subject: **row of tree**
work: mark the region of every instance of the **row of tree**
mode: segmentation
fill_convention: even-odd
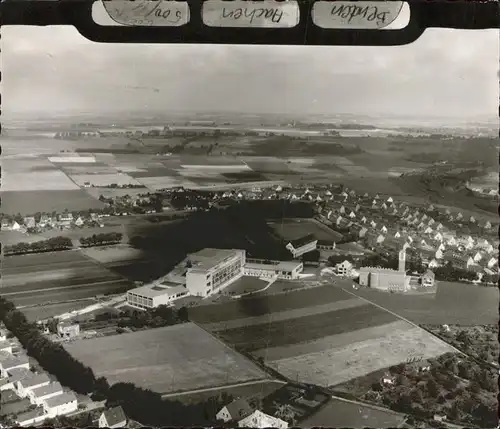
[[[113,232],[108,233],[94,234],[92,236],[80,238],[79,240],[82,246],[85,247],[98,246],[103,245],[120,243],[123,237],[123,233]]]
[[[186,405],[178,401],[163,400],[160,394],[145,389],[139,388],[130,383],[117,383],[110,386],[104,377],[97,378],[91,369],[72,357],[61,344],[52,342],[42,333],[37,325],[28,321],[22,312],[16,309],[15,304],[0,296],[0,319],[6,327],[20,342],[29,355],[37,360],[43,369],[57,378],[61,384],[80,394],[91,394],[95,400],[106,400],[106,407],[122,406],[127,416],[145,425],[154,426],[211,426],[216,420],[215,415],[222,407],[232,400],[230,396],[209,398],[209,401]]]
[[[9,246],[5,246],[4,251],[5,255],[14,255],[32,253],[37,253],[54,251],[67,250],[72,248],[73,246],[71,239],[67,237],[62,236],[58,236],[45,240],[38,241],[30,243],[22,242],[14,244]]]

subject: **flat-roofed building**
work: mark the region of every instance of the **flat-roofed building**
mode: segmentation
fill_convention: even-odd
[[[185,286],[167,282],[163,282],[132,289],[127,292],[127,304],[133,307],[141,309],[146,309],[155,308],[161,305],[169,305],[177,299],[188,295],[188,291]]]
[[[188,268],[186,274],[186,287],[191,295],[204,297],[220,291],[242,276],[246,259],[245,250],[229,249],[219,249],[207,248],[190,255],[187,259]]]
[[[297,279],[303,270],[303,263],[299,261],[269,261],[268,263],[251,260],[244,265],[244,275],[248,276],[270,278],[276,277],[280,279]]]

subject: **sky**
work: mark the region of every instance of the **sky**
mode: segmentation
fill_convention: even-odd
[[[72,27],[4,27],[1,39],[2,65],[2,112],[7,118],[13,115],[28,115],[32,112],[80,112],[161,111],[178,110],[202,112],[226,111],[248,113],[320,114],[401,115],[413,117],[450,117],[491,119],[497,117],[499,97],[498,70],[499,39],[497,30],[476,31],[429,29],[413,44],[397,47],[344,47],[193,45],[100,44],[88,41]]]

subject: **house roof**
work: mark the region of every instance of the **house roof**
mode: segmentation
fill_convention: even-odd
[[[20,399],[18,395],[12,390],[5,390],[1,392],[0,397],[0,404],[4,404],[9,402],[13,402],[18,400]]]
[[[51,408],[66,404],[75,401],[77,401],[75,394],[71,392],[68,392],[46,399],[45,402],[48,408]]]
[[[15,383],[16,382],[24,379],[28,377],[32,374],[30,370],[25,368],[14,368],[7,371],[9,375],[9,382]]]
[[[304,236],[297,239],[291,240],[290,241],[290,242],[295,249],[299,248],[314,241],[316,241],[314,234],[308,234]]]
[[[126,416],[121,406],[117,406],[110,409],[105,410],[103,413],[105,417],[106,421],[106,422],[110,427],[118,424],[123,422],[127,420]]]
[[[246,427],[256,428],[273,427],[279,427],[279,424],[284,421],[276,417],[271,416],[264,413],[259,410],[256,410],[250,415],[243,419]],[[256,423],[253,422],[254,418],[256,419]],[[242,422],[240,419],[240,425]]]
[[[58,392],[62,392],[62,387],[60,383],[58,382],[53,382],[45,386],[38,387],[32,390],[33,395],[38,398],[43,397],[50,394]]]
[[[10,357],[1,361],[1,366],[5,369],[12,368],[21,365],[29,363],[29,359],[27,356],[23,355],[19,355],[19,356]]]
[[[33,374],[33,376],[25,378],[25,379],[19,381],[24,388],[26,388],[40,385],[41,384],[46,383],[51,381],[50,378],[44,373],[40,373],[42,374]]]
[[[40,409],[36,409],[23,413],[19,414],[16,419],[16,421],[20,424],[24,422],[27,422],[37,417],[41,417],[43,415],[43,411]]]
[[[241,398],[230,403],[225,406],[232,419],[242,419],[253,413],[253,409],[251,407],[245,399]]]

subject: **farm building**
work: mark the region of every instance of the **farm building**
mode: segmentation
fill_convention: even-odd
[[[127,420],[126,416],[121,406],[118,406],[113,408],[108,409],[101,414],[98,421],[98,427],[101,428],[112,428],[110,429],[116,428],[125,427]]]
[[[238,422],[238,427],[247,428],[275,428],[284,429],[288,428],[288,423],[278,418],[270,416],[258,410],[256,410],[251,414]]]
[[[317,240],[313,234],[310,234],[298,239],[290,241],[286,246],[287,250],[291,252],[294,258],[297,258],[303,255],[312,251],[316,250],[317,246]]]
[[[76,397],[74,393],[64,393],[44,400],[42,403],[44,410],[48,418],[52,418],[59,415],[63,415],[68,414],[77,410],[78,408],[78,402]]]
[[[303,270],[303,263],[298,261],[270,261],[270,263],[247,261],[244,267],[244,276],[276,278],[285,279],[297,279]]]
[[[216,418],[219,421],[229,422],[232,421],[237,421],[245,418],[253,413],[253,409],[252,408],[245,399],[241,398],[234,401],[230,403],[225,406],[217,413]]]
[[[57,331],[59,336],[62,338],[72,338],[78,336],[80,332],[80,328],[79,324],[75,323],[65,322],[60,322],[57,327]]]

